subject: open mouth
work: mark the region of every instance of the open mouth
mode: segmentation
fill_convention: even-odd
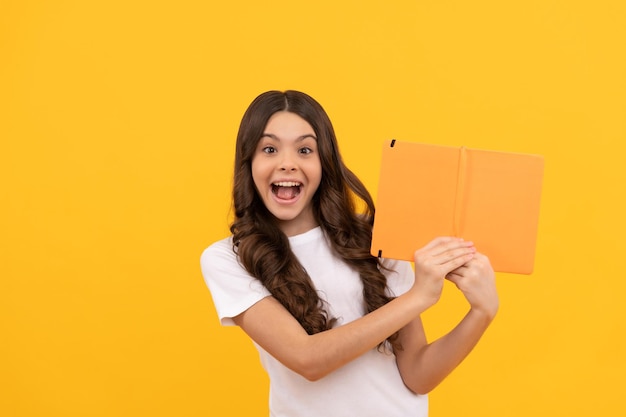
[[[277,198],[285,200],[289,200],[295,198],[300,192],[303,183],[297,182],[286,181],[280,182],[272,183],[272,192]]]

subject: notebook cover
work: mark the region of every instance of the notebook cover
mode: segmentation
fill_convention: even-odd
[[[544,162],[543,156],[536,155],[416,143],[392,140],[384,142],[371,250],[373,256],[413,261],[413,253],[437,236],[456,236],[473,241],[477,249],[488,256],[494,269],[499,272],[529,274],[533,272]]]

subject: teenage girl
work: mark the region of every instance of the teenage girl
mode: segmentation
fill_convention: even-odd
[[[222,324],[239,326],[253,340],[270,380],[270,415],[274,417],[427,416],[428,410],[427,393],[437,386],[472,350],[495,316],[499,305],[494,273],[487,257],[478,252],[472,243],[455,237],[437,237],[414,253],[414,269],[408,262],[379,259],[370,254],[374,206],[371,196],[358,178],[343,164],[332,125],[321,105],[308,95],[295,91],[269,91],[258,96],[245,112],[237,135],[233,187],[234,218],[230,237],[210,245],[201,256],[202,271]],[[470,310],[449,334],[429,343],[426,338],[420,315],[439,300],[445,278],[453,282],[468,300]],[[365,206],[364,213],[357,212],[356,206]],[[408,193],[412,184],[405,184]]]

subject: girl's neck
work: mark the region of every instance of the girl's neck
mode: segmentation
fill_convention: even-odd
[[[288,237],[299,235],[307,232],[319,226],[319,224],[315,221],[305,223],[301,223],[295,224],[288,222],[283,222],[279,221],[278,225],[282,232]]]

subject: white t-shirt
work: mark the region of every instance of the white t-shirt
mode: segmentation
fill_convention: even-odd
[[[393,353],[373,349],[318,381],[312,382],[288,369],[255,343],[263,366],[268,373],[270,381],[270,416],[275,417],[343,417],[347,416],[372,417],[423,417],[428,415],[428,396],[414,394],[405,386],[400,376]],[[303,234],[288,238],[291,248],[311,278],[322,299],[326,300],[330,316],[338,319],[336,326],[342,325],[365,315],[362,291],[362,284],[358,274],[332,253],[321,228],[317,227]],[[202,273],[210,291],[222,325],[234,325],[232,319],[271,293],[242,267],[232,249],[232,238],[227,238],[213,244],[202,253],[201,260]],[[395,272],[386,273],[391,294],[397,296],[407,291],[413,283],[414,275],[409,262],[385,260],[385,265]]]

